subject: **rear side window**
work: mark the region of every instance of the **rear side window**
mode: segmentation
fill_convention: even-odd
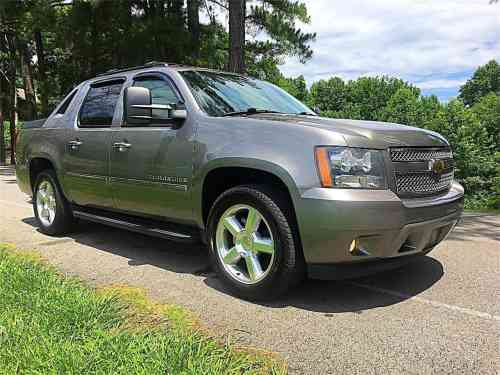
[[[117,81],[116,80],[92,85],[85,99],[81,108],[79,121],[81,127],[108,127],[111,125],[117,101],[118,101],[123,84],[123,80]]]
[[[74,90],[64,101],[61,105],[57,111],[57,114],[64,114],[74,98],[78,90]]]

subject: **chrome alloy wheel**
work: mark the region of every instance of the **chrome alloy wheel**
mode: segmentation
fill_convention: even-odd
[[[55,219],[56,211],[56,201],[54,189],[52,185],[49,181],[45,180],[40,183],[37,191],[36,200],[36,204],[37,208],[38,216],[42,224],[47,227],[51,225]]]
[[[270,226],[259,211],[253,207],[242,204],[238,204],[227,209],[221,217],[217,225],[216,238],[216,251],[226,271],[234,278],[238,281],[247,284],[254,284],[264,279],[271,269],[275,260],[275,245]]]

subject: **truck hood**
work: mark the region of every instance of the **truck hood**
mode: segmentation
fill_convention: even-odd
[[[259,114],[248,117],[260,121],[274,121],[308,127],[312,127],[326,131],[335,133],[343,137],[347,145],[353,147],[373,148],[384,149],[391,147],[431,147],[448,146],[449,144],[445,138],[438,133],[422,129],[398,124],[373,121],[368,121],[341,119],[333,119],[316,116],[301,116],[281,114]]]

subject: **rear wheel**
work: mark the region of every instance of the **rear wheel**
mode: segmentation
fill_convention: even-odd
[[[64,197],[57,181],[57,178],[53,170],[45,170],[38,174],[35,185],[33,201],[33,207],[36,219],[38,221],[40,232],[51,235],[62,235],[68,233],[74,221],[70,205]]]
[[[209,223],[210,248],[212,261],[223,283],[240,297],[253,300],[271,299],[285,292],[300,281],[304,273],[303,260],[298,240],[293,234],[293,220],[286,213],[291,212],[289,204],[278,192],[262,186],[241,186],[226,191],[216,200],[210,214]]]

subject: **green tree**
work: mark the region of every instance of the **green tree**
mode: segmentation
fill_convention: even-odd
[[[491,93],[479,99],[479,100],[472,108],[472,109],[482,124],[486,129],[491,140],[491,145],[496,151],[500,151],[500,96]]]
[[[304,103],[308,102],[309,98],[309,94],[304,76],[301,75],[295,78],[288,78],[282,77],[278,80],[277,84],[286,91],[293,96]]]
[[[408,88],[417,98],[420,93],[419,89],[407,83],[400,79],[385,76],[381,77],[362,77],[354,81],[349,81],[348,88],[349,101],[359,104],[362,119],[369,120],[378,120],[380,121],[385,119],[385,107],[394,94],[401,88]]]
[[[400,88],[390,99],[385,107],[383,117],[385,121],[414,126],[418,126],[419,110],[419,105],[418,98],[412,90],[408,88]]]
[[[486,128],[481,122],[474,112],[468,108],[459,100],[453,100],[446,107],[446,121],[440,132],[444,136],[450,141],[453,150],[456,167],[456,175],[463,184],[469,197],[468,206],[471,208],[477,208],[487,206],[494,198],[494,179],[496,172],[496,168],[494,154],[491,149],[490,137]]]
[[[466,84],[461,87],[459,97],[466,105],[471,106],[480,100],[484,96],[490,93],[494,93],[500,96],[500,66],[497,61],[493,60],[478,68],[475,72],[472,78],[467,81]]]
[[[328,112],[332,113],[342,111],[345,107],[348,99],[346,86],[343,80],[338,77],[333,77],[327,80],[320,80],[312,84],[310,91],[312,105],[322,112]]]
[[[333,118],[346,119],[363,120],[361,111],[362,107],[360,104],[349,102],[340,110],[336,111],[326,110],[328,111],[321,112],[321,115],[325,117]]]
[[[253,43],[249,43],[249,47],[261,50],[262,54],[266,56],[280,57],[285,56],[296,56],[303,62],[307,61],[311,57],[313,52],[309,44],[316,39],[316,33],[307,33],[301,30],[297,23],[309,24],[311,20],[305,4],[301,1],[297,0],[258,0],[253,2],[249,9],[246,26],[255,33],[263,31],[269,39],[264,42],[254,41]]]
[[[417,126],[434,131],[440,132],[442,127],[446,120],[445,112],[445,107],[439,100],[436,96],[432,95],[427,97],[420,97],[418,104],[418,115]]]
[[[496,166],[496,169],[495,174],[493,178],[493,183],[494,191],[492,196],[490,197],[487,205],[494,208],[499,209],[500,209],[500,151],[495,152],[495,157],[494,162]]]
[[[254,0],[246,7],[246,0],[206,0],[229,14],[230,35],[229,52],[230,69],[234,71],[243,72],[252,62],[270,58],[277,61],[287,56],[297,56],[303,63],[313,56],[310,43],[316,39],[316,34],[302,31],[298,25],[299,23],[308,24],[310,20],[305,4],[297,0]],[[262,32],[266,35],[265,41],[254,37],[251,41],[246,37],[248,29],[250,36],[256,36]],[[245,22],[241,23],[243,17]],[[247,60],[251,58],[251,63]]]
[[[392,97],[400,88],[406,88],[413,96],[418,97],[420,93],[419,89],[399,79],[385,77],[363,77],[345,83],[340,77],[334,77],[328,80],[321,80],[315,83],[311,86],[310,105],[319,108],[325,116],[350,118],[368,120],[384,120],[386,117],[385,108]]]

